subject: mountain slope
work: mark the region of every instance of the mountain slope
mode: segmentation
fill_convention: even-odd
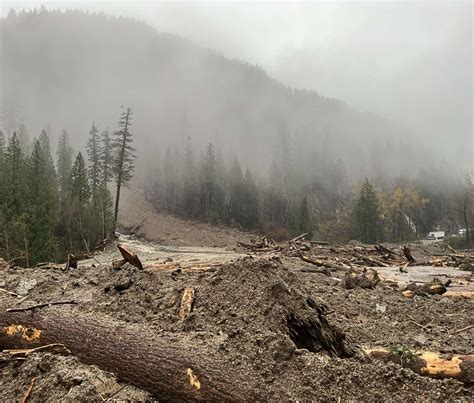
[[[216,143],[227,157],[238,156],[243,164],[257,169],[267,169],[275,155],[282,137],[290,137],[299,161],[314,169],[315,161],[342,159],[353,178],[365,175],[381,174],[381,166],[391,175],[413,173],[424,161],[415,162],[415,145],[406,129],[379,117],[355,111],[340,101],[325,98],[314,92],[286,88],[257,67],[233,60],[174,36],[158,33],[148,25],[137,21],[75,11],[59,12],[42,10],[38,12],[13,13],[1,21],[2,55],[2,103],[4,111],[3,125],[6,129],[16,112],[22,116],[32,135],[36,135],[40,129],[49,125],[54,137],[64,126],[72,135],[75,147],[82,147],[93,120],[101,127],[115,128],[121,105],[131,106],[135,112],[134,128],[139,155],[156,155],[157,150],[163,151],[167,146],[182,145],[189,134],[199,147],[210,141]]]

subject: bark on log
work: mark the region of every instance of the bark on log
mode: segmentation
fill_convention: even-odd
[[[412,264],[416,262],[416,260],[411,253],[411,251],[408,246],[404,246],[402,249],[403,253],[405,257],[411,265]]]
[[[67,259],[66,267],[66,271],[67,271],[71,269],[77,269],[78,264],[78,260],[77,257],[71,254],[68,254]]]
[[[184,348],[174,340],[169,340],[164,336],[157,338],[139,326],[133,326],[112,322],[89,315],[72,313],[64,310],[57,310],[10,313],[0,309],[0,349],[32,348],[53,343],[62,343],[84,363],[94,365],[116,374],[123,381],[145,389],[164,401],[187,401],[191,400],[222,401],[240,401],[252,398],[248,395],[250,390],[240,387],[248,381],[235,379],[231,368],[215,358],[208,358],[208,353]]]
[[[418,374],[435,378],[454,378],[468,384],[474,383],[474,355],[455,355],[450,357],[450,359],[446,359],[435,353],[431,352],[392,351],[384,349],[365,349],[366,354],[373,359],[380,360],[386,362],[393,362],[410,369]]]

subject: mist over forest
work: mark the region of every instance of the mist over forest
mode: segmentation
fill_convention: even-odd
[[[467,174],[472,167],[468,143],[458,158],[448,158],[449,141],[442,147],[420,135],[413,128],[382,116],[353,107],[342,99],[329,98],[313,90],[289,87],[270,76],[263,68],[201,46],[191,40],[169,33],[161,33],[148,24],[137,19],[79,10],[49,10],[42,8],[25,11],[11,10],[0,22],[2,53],[1,127],[7,143],[16,132],[25,158],[32,151],[34,138],[47,135],[54,155],[58,142],[84,154],[92,133],[116,133],[121,108],[132,108],[131,128],[136,168],[130,186],[141,190],[155,207],[184,217],[263,230],[280,239],[304,229],[321,237],[345,240],[357,238],[367,241],[386,239],[397,241],[423,236],[432,229],[442,228],[454,234],[471,222],[471,200],[466,191],[473,179]],[[373,210],[371,235],[363,235],[355,208],[364,191],[370,206],[358,207]],[[108,231],[94,231],[93,244]],[[85,163],[90,170],[90,154]]]

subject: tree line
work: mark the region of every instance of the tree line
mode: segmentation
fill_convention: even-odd
[[[474,219],[474,188],[472,176],[466,174],[462,180],[443,180],[446,176],[434,169],[420,171],[415,178],[400,177],[389,181],[376,176],[358,183],[352,183],[342,160],[330,161],[323,158],[314,161],[312,165],[317,166],[318,172],[311,171],[311,163],[302,164],[288,139],[280,136],[274,160],[268,172],[254,172],[242,168],[237,158],[226,161],[220,151],[211,143],[196,153],[189,136],[182,148],[167,149],[163,157],[156,152],[147,164],[147,174],[144,180],[146,197],[157,207],[182,217],[239,226],[245,229],[258,230],[276,239],[282,239],[305,232],[326,240],[344,242],[354,238],[369,243],[379,241],[401,242],[425,237],[428,232],[440,229],[456,235],[459,228],[470,228]],[[469,245],[471,232],[467,231],[465,242]]]
[[[43,261],[54,261],[64,258],[68,253],[77,254],[93,250],[97,243],[114,235],[117,219],[120,188],[131,179],[134,168],[134,150],[131,145],[132,137],[129,129],[131,124],[131,110],[128,108],[122,112],[117,131],[111,133],[106,129],[100,133],[96,125],[92,124],[85,149],[86,159],[81,152],[75,153],[71,146],[68,133],[64,129],[59,136],[56,152],[56,161],[53,160],[49,136],[46,130],[42,131],[39,137],[30,142],[24,125],[7,137],[0,130],[0,248],[0,256],[24,266],[30,266]],[[108,187],[113,181],[116,187],[116,207],[113,211],[112,197]]]

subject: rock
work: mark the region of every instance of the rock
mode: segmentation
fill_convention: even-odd
[[[426,344],[427,340],[427,337],[423,335],[420,334],[420,335],[415,336],[413,339],[416,343],[422,346]]]
[[[125,278],[121,278],[115,283],[114,288],[117,291],[123,291],[129,288],[133,283],[133,281],[131,277],[127,277]]]
[[[38,283],[36,279],[28,279],[22,278],[17,286],[15,290],[15,293],[21,296],[26,296]]]
[[[376,306],[375,311],[379,313],[383,313],[382,314],[386,312],[386,310],[387,306],[384,304],[378,304],[377,302]]]

